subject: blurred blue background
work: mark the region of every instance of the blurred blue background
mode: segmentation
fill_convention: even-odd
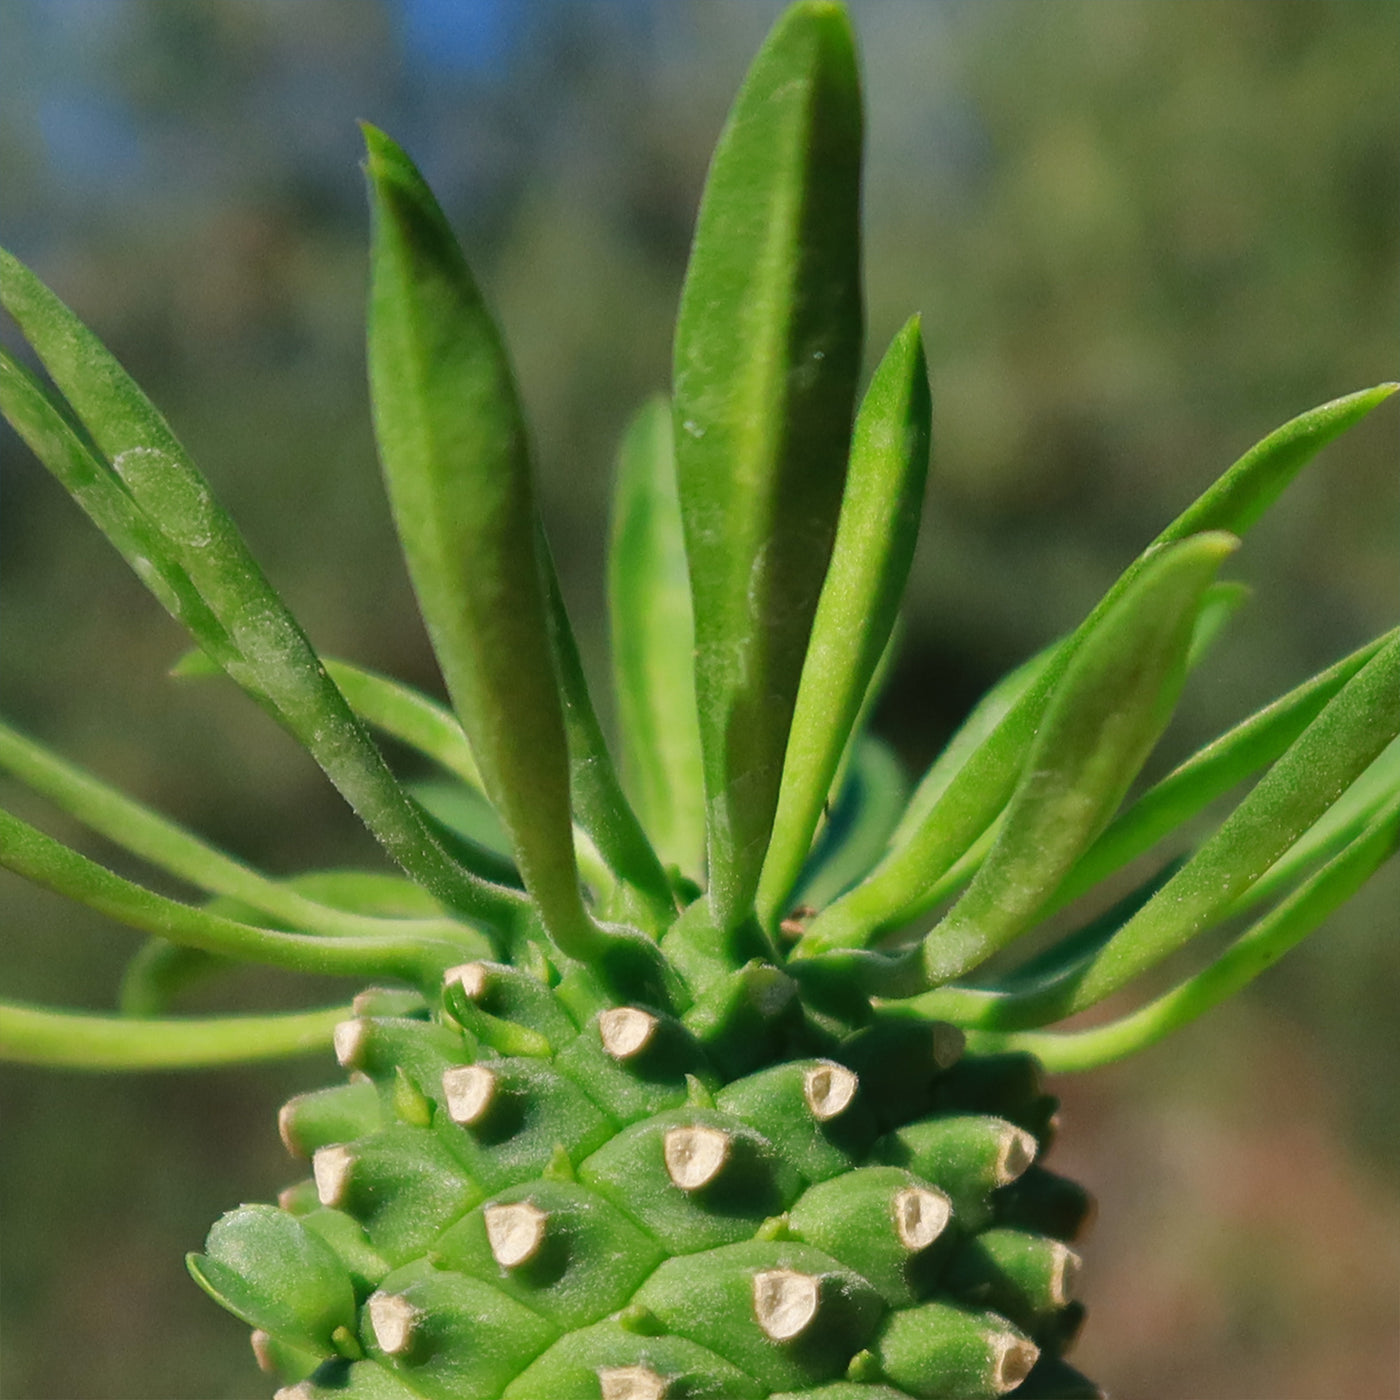
[[[356,118],[382,125],[407,146],[438,191],[502,320],[532,421],[547,523],[596,687],[606,688],[602,555],[613,447],[631,409],[667,381],[670,328],[706,159],[745,66],[781,5],[752,0],[9,0],[0,9],[0,241],[34,266],[113,348],[167,413],[319,646],[437,689],[382,504],[365,400],[362,340],[366,222]],[[935,400],[935,468],[902,655],[876,723],[919,768],[994,676],[1077,620],[1143,541],[1256,438],[1306,406],[1397,374],[1396,311],[1400,304],[1400,7],[1384,0],[856,0],[869,106],[866,204],[870,360],[911,310],[923,310]],[[1086,1284],[1093,1313],[1078,1362],[1122,1397],[1341,1400],[1400,1389],[1396,1097],[1400,881],[1393,869],[1246,998],[1137,1064],[1068,1082],[1060,1169],[1079,1173],[1104,1200]],[[279,1098],[328,1076],[315,1061],[272,1071],[126,1079],[0,1070],[0,1394],[13,1400],[266,1395],[241,1327],[202,1299],[180,1264],[222,1208],[269,1195],[295,1176],[272,1127]],[[273,872],[379,858],[306,758],[235,694],[165,679],[182,639],[70,503],[7,434],[0,445],[0,708],[10,720]],[[1394,405],[1338,443],[1256,532],[1231,568],[1256,594],[1189,691],[1163,762],[1395,621],[1399,502]],[[107,1007],[132,937],[0,877],[0,994]],[[328,992],[252,974],[188,1005],[303,1004]],[[6,786],[0,799],[75,842],[67,824]]]

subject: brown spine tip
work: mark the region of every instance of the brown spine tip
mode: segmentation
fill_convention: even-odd
[[[1037,1149],[1036,1140],[1029,1132],[1007,1125],[1008,1130],[1001,1143],[994,1167],[994,1181],[997,1186],[1006,1185],[1020,1177],[1034,1161]]]
[[[948,1198],[942,1193],[926,1187],[907,1187],[896,1192],[891,1201],[891,1212],[897,1237],[905,1248],[913,1252],[928,1248],[942,1233],[951,1218],[951,1205]]]
[[[669,1389],[668,1381],[645,1366],[627,1366],[623,1367],[599,1367],[596,1372],[599,1380],[601,1400],[665,1400]]]
[[[625,1006],[607,1009],[600,1014],[598,1024],[599,1034],[604,1048],[608,1054],[618,1061],[625,1061],[643,1052],[652,1043],[660,1023],[657,1017],[639,1008]]]
[[[1063,1307],[1075,1299],[1082,1268],[1082,1258],[1076,1253],[1057,1241],[1050,1279],[1050,1298],[1054,1307]]]
[[[474,961],[449,968],[443,975],[444,986],[449,986],[454,983],[459,984],[468,1000],[474,1002],[479,1000],[486,994],[489,968],[485,962]]]
[[[755,1317],[764,1333],[773,1341],[789,1341],[802,1334],[814,1320],[820,1304],[820,1278],[786,1268],[757,1272],[753,1279],[753,1306]]]
[[[731,1149],[731,1136],[723,1130],[702,1125],[669,1129],[663,1138],[663,1150],[666,1169],[673,1183],[682,1190],[693,1191],[708,1185],[719,1175],[728,1161]]]
[[[1023,1337],[1008,1332],[992,1336],[989,1340],[992,1349],[991,1362],[991,1382],[997,1395],[1011,1391],[1025,1380],[1039,1356],[1039,1348]]]
[[[859,1085],[858,1076],[851,1070],[834,1062],[825,1061],[808,1069],[804,1075],[803,1088],[804,1099],[813,1116],[820,1122],[830,1121],[846,1111],[853,1101]]]
[[[527,1201],[513,1204],[487,1206],[483,1213],[488,1242],[493,1256],[498,1264],[505,1268],[516,1267],[532,1260],[539,1252],[544,1242],[548,1214]]]
[[[932,1055],[936,1067],[942,1071],[951,1067],[961,1059],[966,1045],[966,1036],[962,1029],[949,1023],[936,1022],[931,1025]]]
[[[269,1333],[260,1328],[252,1330],[250,1342],[257,1365],[264,1373],[273,1374],[278,1370],[271,1348],[271,1338]]]
[[[303,1158],[307,1156],[303,1146],[295,1136],[293,1104],[296,1100],[289,1100],[280,1107],[277,1120],[279,1136],[289,1154],[294,1157]]]
[[[369,1300],[368,1308],[371,1326],[380,1349],[390,1356],[401,1356],[412,1348],[416,1330],[423,1313],[403,1295],[376,1293]]]
[[[352,1000],[351,1007],[354,1016],[358,1018],[374,1016],[378,1002],[389,990],[383,987],[368,987],[357,993]]]
[[[336,1208],[342,1205],[347,1197],[354,1161],[353,1155],[349,1148],[343,1145],[333,1145],[317,1149],[312,1158],[313,1171],[318,1199],[323,1207]]]
[[[360,1068],[370,1028],[370,1021],[358,1017],[337,1023],[333,1032],[333,1044],[337,1060],[342,1067],[349,1069]]]
[[[496,1073],[481,1065],[451,1067],[443,1072],[442,1086],[451,1119],[460,1125],[471,1126],[481,1121],[489,1111],[495,1099],[498,1083]]]

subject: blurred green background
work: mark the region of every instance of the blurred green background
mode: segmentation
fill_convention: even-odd
[[[369,431],[362,357],[365,215],[355,118],[379,123],[407,144],[439,191],[505,327],[532,420],[545,508],[568,598],[600,688],[606,675],[601,561],[612,450],[631,407],[667,380],[669,330],[705,162],[743,68],[781,6],[754,0],[8,0],[0,9],[0,234],[103,336],[166,411],[319,646],[437,688],[387,523]],[[935,399],[935,469],[901,657],[876,723],[919,768],[995,675],[1074,622],[1144,541],[1254,439],[1307,406],[1396,374],[1400,265],[1400,8],[1390,0],[855,0],[869,97],[867,224],[870,358],[912,309],[923,310]],[[1400,878],[1393,864],[1352,906],[1238,1003],[1133,1064],[1062,1083],[1066,1124],[1052,1164],[1084,1178],[1103,1203],[1085,1279],[1092,1318],[1076,1359],[1123,1400],[1342,1400],[1400,1392],[1400,1131],[1397,1127]],[[221,1209],[268,1196],[298,1175],[275,1137],[276,1104],[331,1075],[330,1055],[276,1070],[119,1078],[0,1069],[0,1394],[13,1400],[265,1397],[242,1327],[203,1299],[181,1265]],[[6,435],[0,489],[0,707],[8,719],[272,872],[379,858],[309,761],[236,693],[166,680],[182,638],[48,477]],[[1231,563],[1256,595],[1188,693],[1164,761],[1395,621],[1400,503],[1393,404],[1331,449]],[[0,995],[106,1008],[134,937],[0,877]],[[337,991],[253,973],[189,1000],[188,1008],[323,1003]],[[76,842],[73,828],[3,784],[0,800]]]

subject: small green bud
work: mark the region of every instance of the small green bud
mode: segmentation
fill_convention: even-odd
[[[284,1104],[278,1116],[279,1133],[288,1151],[294,1156],[309,1159],[317,1148],[367,1135],[381,1126],[380,1100],[373,1083],[366,1078],[351,1083],[295,1096]]]
[[[670,1330],[711,1349],[776,1391],[840,1378],[853,1354],[870,1342],[884,1308],[870,1284],[822,1252],[804,1244],[750,1241],[664,1262],[639,1290],[637,1299],[652,1310]]]
[[[252,1205],[225,1214],[209,1232],[205,1254],[188,1256],[190,1272],[207,1293],[249,1324],[265,1331],[280,1344],[321,1357],[338,1354],[333,1337],[338,1329],[354,1325],[356,1318],[354,1291],[349,1273],[331,1248],[296,1219],[275,1207]]]
[[[866,1167],[811,1187],[794,1205],[788,1215],[795,1237],[819,1248],[869,1280],[891,1306],[905,1306],[927,1295],[945,1250],[930,1254],[931,1247],[942,1239],[953,1214],[948,1197],[908,1171],[893,1167]]]
[[[987,1115],[955,1115],[908,1124],[877,1142],[874,1155],[880,1160],[905,1167],[946,1194],[951,1199],[958,1222],[966,1229],[974,1229],[990,1216],[989,1193],[1017,1179],[1033,1162],[1037,1146],[1031,1134],[1005,1120]]]
[[[439,1399],[483,1400],[501,1394],[507,1384],[555,1339],[558,1332],[545,1320],[485,1282],[418,1262],[389,1275],[365,1307],[362,1340],[371,1356],[390,1366],[418,1394]]]
[[[875,1121],[863,1099],[857,1074],[832,1060],[792,1060],[765,1069],[727,1085],[716,1098],[718,1106],[763,1133],[783,1157],[808,1181],[821,1181],[850,1170],[866,1156],[876,1135]]]
[[[874,1349],[884,1375],[895,1385],[925,1400],[993,1400],[1018,1386],[1029,1373],[1039,1353],[1032,1342],[995,1313],[980,1313],[937,1302],[891,1313],[880,1330]]]
[[[1081,1265],[1079,1257],[1060,1241],[1011,1229],[991,1229],[964,1241],[951,1261],[945,1281],[950,1292],[972,1304],[994,1309],[1029,1332],[1071,1301]]]
[[[646,1277],[664,1257],[660,1247],[615,1206],[581,1185],[540,1180],[507,1190],[471,1212],[442,1235],[436,1248],[443,1266],[490,1283],[567,1331],[588,1325],[624,1307]]]
[[[633,1306],[617,1318],[564,1335],[504,1390],[503,1400],[691,1400],[760,1400],[768,1393],[752,1378],[703,1346],[678,1336],[666,1335],[654,1318],[645,1326],[631,1326],[646,1310]]]
[[[684,1108],[650,1118],[623,1130],[579,1166],[579,1178],[640,1223],[673,1255],[746,1240],[763,1220],[784,1210],[799,1193],[802,1182],[766,1139],[735,1118],[715,1110]]]

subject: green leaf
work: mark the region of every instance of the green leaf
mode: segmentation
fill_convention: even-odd
[[[1013,1030],[1046,1024],[1090,1007],[1231,914],[1254,884],[1312,828],[1400,732],[1400,637],[1382,647],[1329,702],[1228,817],[1148,903],[1085,962],[1075,964],[1067,974],[1007,995],[954,987],[940,988],[900,1003],[915,1013],[986,1029]]]
[[[1159,552],[1113,605],[1073,657],[1051,699],[995,842],[964,896],[924,939],[922,957],[925,978],[935,987],[969,970],[1029,928],[1068,870],[1112,816],[1170,718],[1186,674],[1186,659],[1201,597],[1225,558],[1239,546],[1235,537],[1219,532],[1193,537]]]
[[[852,35],[843,9],[822,0],[804,0],[786,10],[751,67],[716,149],[703,197],[677,323],[674,380],[676,460],[695,615],[696,685],[706,789],[710,900],[719,926],[732,930],[750,911],[776,808],[784,752],[810,627],[830,553],[845,471],[862,332],[859,253],[859,208],[862,114]]]
[[[1400,787],[1400,740],[1394,740],[1336,801],[1231,907],[1232,916],[1271,901],[1283,894],[1309,870],[1327,860],[1347,846],[1372,825],[1380,811],[1391,803]]]
[[[1265,513],[1295,476],[1330,441],[1361,420],[1399,389],[1400,384],[1384,383],[1325,403],[1293,418],[1252,447],[1153,541],[1154,547],[1205,531],[1224,530],[1241,536]]]
[[[1194,670],[1203,661],[1235,616],[1251,598],[1252,590],[1245,584],[1234,581],[1213,584],[1205,593],[1199,609],[1187,664],[1189,670]]]
[[[1393,632],[1374,641],[1309,679],[1202,748],[1143,794],[1104,831],[1073,868],[1053,900],[1048,913],[1064,907],[1178,829],[1238,783],[1280,756],[1342,687],[1397,633]]]
[[[333,936],[410,931],[404,922],[348,912],[307,897],[292,884],[272,879],[205,843],[192,833],[59,757],[0,721],[0,768],[128,852],[208,893],[228,897],[291,928]],[[415,931],[433,936],[457,936],[466,930],[445,918],[440,908],[424,893],[435,913],[413,924]]]
[[[456,711],[466,731],[488,794],[512,839],[517,865],[555,943],[571,955],[582,955],[595,939],[581,900],[571,832],[568,753],[548,629],[536,535],[536,514],[523,420],[499,336],[451,230],[433,195],[405,153],[381,131],[364,126],[373,220],[369,355],[375,429],[393,513],[418,603]]]
[[[392,857],[442,899],[469,914],[505,926],[515,917],[516,900],[455,866],[432,840],[380,754],[321,665],[319,659],[160,413],[99,341],[31,271],[0,249],[0,299],[17,322],[106,461],[99,460],[26,375],[0,374],[5,407],[52,472],[66,485],[165,606],[189,626],[199,645],[297,737]]]
[[[325,1357],[338,1354],[336,1333],[353,1336],[357,1310],[352,1277],[331,1246],[286,1212],[269,1205],[246,1205],[225,1214],[210,1230],[203,1255],[191,1254],[187,1261],[192,1276],[215,1300],[255,1328],[260,1328],[282,1343]]]
[[[668,879],[623,790],[589,694],[583,667],[547,545],[541,536],[540,546],[550,641],[563,702],[563,714],[569,754],[571,803],[578,825],[585,831],[618,881],[625,908],[618,914],[656,934],[676,916],[676,906]]]
[[[7,812],[0,810],[0,866],[134,928],[179,944],[233,957],[301,971],[360,977],[402,977],[415,983],[433,985],[442,969],[462,959],[463,942],[424,937],[389,922],[387,932],[378,935],[331,938],[256,927],[163,897],[111,872]],[[470,929],[461,930],[470,944],[477,945],[479,936]]]
[[[0,410],[33,452],[120,553],[171,616],[185,625],[207,653],[206,662],[217,670],[220,663],[241,660],[226,631],[206,605],[157,526],[150,521],[112,468],[80,434],[59,405],[54,403],[41,383],[4,351],[0,350]],[[0,271],[6,267],[0,249]]]
[[[870,877],[817,918],[803,941],[804,952],[866,946],[882,932],[909,921],[928,908],[929,895],[987,829],[1008,801],[1055,684],[1073,656],[1110,608],[1164,544],[1180,540],[1196,530],[1219,530],[1240,534],[1251,525],[1322,446],[1385,401],[1400,385],[1385,384],[1327,403],[1289,422],[1251,449],[1158,536],[1151,546],[1133,561],[1074,632],[1026,666],[1032,677],[1023,688],[1024,673],[1014,673],[986,702],[916,790],[907,819],[895,833],[890,853]],[[998,716],[1004,696],[1015,697]]]
[[[850,769],[827,826],[820,834],[793,896],[799,905],[819,909],[865,875],[877,861],[903,809],[909,786],[902,767],[890,746],[871,736],[861,736],[856,744]]]
[[[643,407],[628,426],[618,460],[608,564],[612,654],[625,784],[661,858],[694,877],[702,872],[704,856],[704,794],[694,675],[694,625],[675,472],[670,404],[659,396]]]
[[[756,902],[760,920],[771,929],[782,913],[806,859],[852,729],[893,628],[915,549],[928,468],[931,404],[918,317],[912,318],[898,333],[874,375],[856,419],[848,473],[830,563],[816,611],[789,734],[772,837],[762,870]]]
[[[186,947],[158,936],[146,940],[124,967],[118,993],[118,1006],[124,1016],[147,1018],[165,1016],[183,991],[191,987],[202,984],[240,965],[235,960],[194,948]]]
[[[348,1003],[312,1011],[272,1015],[148,1020],[133,1017],[59,1011],[15,1002],[0,1002],[0,1057],[2,1061],[98,1071],[191,1069],[325,1052],[331,1044],[335,1025],[352,1014]]]
[[[483,790],[481,777],[470,745],[456,717],[447,708],[421,692],[391,678],[339,660],[326,658],[324,665],[354,711],[369,725],[427,756],[474,789]]]
[[[1053,1073],[1077,1072],[1131,1056],[1176,1031],[1235,994],[1274,963],[1344,904],[1400,846],[1400,797],[1393,796],[1360,833],[1273,910],[1236,939],[1205,968],[1131,1014],[1088,1030],[1075,1032],[969,1032],[968,1048],[979,1055],[1021,1051],[1033,1054]]]

